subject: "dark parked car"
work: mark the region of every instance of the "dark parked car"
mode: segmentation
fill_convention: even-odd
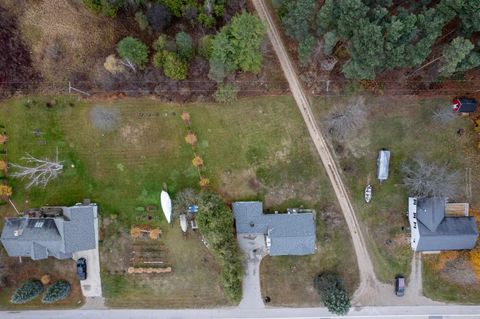
[[[405,295],[405,280],[403,276],[401,275],[397,275],[395,278],[395,294],[400,297]]]
[[[87,267],[86,260],[85,258],[81,258],[77,260],[77,275],[80,281],[81,280],[85,280],[87,277]]]

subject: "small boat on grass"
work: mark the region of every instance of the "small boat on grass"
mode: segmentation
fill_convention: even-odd
[[[171,199],[169,195],[166,191],[162,191],[160,196],[161,206],[164,213],[166,219],[168,223],[171,223],[172,211],[172,204]]]
[[[372,197],[372,186],[370,184],[365,187],[364,195],[365,201],[367,203],[369,203],[371,201]]]
[[[184,233],[187,232],[187,228],[188,226],[186,216],[185,214],[181,214],[179,217],[180,225],[181,229]]]

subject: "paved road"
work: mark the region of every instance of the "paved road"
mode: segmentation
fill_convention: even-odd
[[[360,283],[359,287],[354,295],[354,304],[359,305],[375,304],[379,294],[378,287],[382,286],[382,290],[387,289],[386,285],[380,284],[376,278],[374,270],[360,226],[349,198],[348,193],[342,181],[338,167],[332,156],[325,139],[320,130],[315,120],[310,103],[305,93],[283,43],[282,39],[270,14],[264,0],[252,0],[253,3],[262,21],[266,24],[269,38],[280,62],[283,71],[286,78],[289,83],[290,89],[302,115],[314,144],[329,177],[351,234],[360,274]]]
[[[132,319],[136,318],[143,319],[198,319],[209,318],[213,319],[220,318],[224,319],[243,318],[286,318],[309,319],[350,318],[407,319],[452,319],[456,318],[469,319],[480,319],[480,307],[476,306],[472,307],[468,306],[423,306],[419,307],[409,306],[407,307],[367,307],[357,310],[352,310],[348,316],[339,317],[331,314],[324,308],[278,308],[256,309],[242,309],[234,308],[216,309],[166,310],[139,309],[131,310],[127,309],[107,310],[67,310],[8,312],[0,312],[0,318],[5,319],[107,319],[113,318],[118,319]]]

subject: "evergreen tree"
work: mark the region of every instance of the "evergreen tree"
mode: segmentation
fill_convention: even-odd
[[[59,280],[54,283],[50,286],[47,289],[42,298],[42,303],[48,304],[63,300],[67,298],[70,293],[71,289],[71,287],[70,283],[64,280]]]
[[[339,315],[343,315],[347,314],[351,306],[350,301],[348,294],[345,289],[343,283],[341,279],[336,273],[327,272],[317,276],[314,281],[314,285],[320,295],[322,301],[329,311],[335,314]]]
[[[193,53],[192,38],[187,33],[183,32],[178,32],[175,38],[177,50],[178,54],[183,58],[188,61],[193,57]]]
[[[144,43],[137,39],[129,36],[121,40],[117,45],[117,51],[120,57],[136,65],[142,69],[148,60],[148,48]]]
[[[30,301],[42,293],[43,289],[44,289],[42,283],[36,279],[32,279],[27,281],[20,287],[15,291],[11,298],[11,303],[16,304],[22,304]]]
[[[467,58],[474,47],[474,45],[467,39],[461,37],[457,37],[448,45],[444,48],[442,58],[442,65],[439,71],[440,75],[445,76],[449,76],[453,74],[457,71],[457,67]]]

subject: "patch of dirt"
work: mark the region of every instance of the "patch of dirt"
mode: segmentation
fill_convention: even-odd
[[[102,131],[108,132],[113,130],[117,127],[118,123],[119,113],[117,109],[113,108],[108,108],[101,106],[96,105],[91,108],[90,113],[90,119],[92,126]]]
[[[300,198],[306,202],[313,203],[317,201],[320,190],[318,185],[313,182],[309,184],[302,183],[296,182],[298,183],[285,183],[281,185],[277,185],[273,187],[267,189],[266,194],[265,192],[264,206],[268,207],[277,206],[290,199],[295,199]]]
[[[328,206],[320,211],[318,215],[317,215],[319,219],[321,219],[324,224],[327,225],[329,229],[336,229],[345,226],[345,222],[342,213],[337,210],[334,206]]]
[[[263,185],[256,177],[254,169],[250,168],[251,169],[237,170],[232,171],[230,170],[225,170],[222,174],[220,178],[220,183],[219,187],[223,195],[228,199],[251,198],[256,196],[258,191],[263,188]]]
[[[139,125],[132,125],[128,124],[124,126],[120,129],[120,133],[122,138],[125,142],[134,146],[136,145],[140,147],[143,147],[142,143],[140,143],[148,128],[149,124],[145,122],[143,124]]]
[[[13,94],[18,90],[28,90],[34,87],[34,82],[40,78],[33,68],[30,56],[29,49],[20,37],[18,30],[17,22],[14,16],[5,9],[0,6],[0,48],[2,53],[0,55],[0,97],[4,97]]]
[[[36,66],[47,80],[56,82],[70,80],[77,78],[89,79],[89,75],[97,62],[103,63],[104,59],[114,48],[117,41],[127,30],[115,20],[99,17],[87,11],[81,2],[60,0],[41,1],[29,2],[23,9],[19,18],[23,35],[26,37],[32,48],[32,58]]]
[[[460,285],[478,285],[478,280],[472,267],[468,260],[464,257],[462,257],[457,259],[445,262],[445,266],[441,272],[441,276],[447,280],[456,283]]]
[[[112,230],[119,227],[118,223],[110,220],[108,224],[110,225],[106,230],[107,235],[100,246],[100,253],[103,261],[102,266],[107,272],[114,273],[122,273],[126,272],[130,264],[132,244],[128,234],[120,229],[114,232]]]

